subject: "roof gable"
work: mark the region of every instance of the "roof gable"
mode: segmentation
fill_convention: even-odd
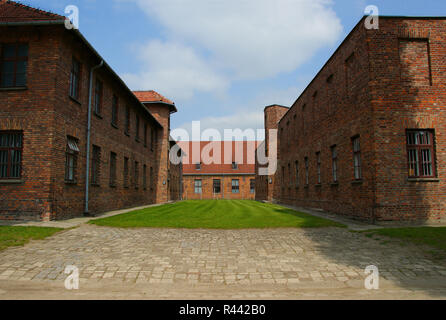
[[[37,21],[64,20],[67,19],[63,16],[46,11],[41,10],[12,1],[4,0],[0,0],[0,22],[18,22]]]

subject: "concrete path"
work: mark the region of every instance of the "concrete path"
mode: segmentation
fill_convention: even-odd
[[[77,228],[67,230],[43,241],[34,241],[23,247],[11,248],[0,252],[0,299],[191,299],[417,299],[446,299],[446,261],[432,261],[421,248],[370,239],[363,234],[340,228],[301,229],[233,230],[134,229],[123,229],[82,225]],[[370,265],[378,266],[380,273],[380,290],[371,290],[364,289],[364,269]],[[76,266],[80,273],[80,289],[75,291],[66,290],[63,285],[67,275],[63,272],[68,264]]]

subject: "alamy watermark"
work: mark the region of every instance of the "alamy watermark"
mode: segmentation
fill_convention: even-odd
[[[365,19],[365,28],[369,30],[375,30],[379,29],[379,10],[377,6],[373,5],[370,5],[365,8],[365,14],[369,16]]]
[[[379,268],[374,265],[370,265],[365,268],[365,273],[367,276],[364,282],[365,288],[368,290],[378,290],[379,288]]]
[[[65,23],[65,27],[70,30],[73,29],[79,29],[79,9],[77,6],[73,5],[68,5],[65,9],[66,18]]]
[[[76,266],[70,265],[65,267],[65,274],[69,274],[64,283],[66,289],[69,290],[78,290],[79,288],[79,270]]]

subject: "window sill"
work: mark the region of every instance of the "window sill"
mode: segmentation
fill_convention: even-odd
[[[68,185],[77,185],[77,182],[75,181],[65,181],[65,184]]]
[[[108,185],[111,187],[109,188],[117,188],[117,185],[113,184]]]
[[[126,136],[130,137],[130,134],[128,132],[124,132]]]
[[[100,184],[96,183],[92,183],[91,186],[96,187],[100,187]]]
[[[135,138],[135,141],[138,143],[140,143],[140,139],[139,138]]]
[[[438,178],[408,178],[407,181],[410,182],[440,182],[440,179]]]
[[[95,112],[94,111],[94,115],[100,119],[103,119],[102,115],[99,114]]]
[[[13,184],[23,184],[24,181],[20,179],[2,179],[1,181],[0,179],[0,184],[12,185]]]
[[[69,98],[74,102],[79,105],[82,105],[82,103],[77,99],[69,95]]]
[[[333,187],[339,186],[339,183],[338,182],[334,182],[329,185]]]
[[[363,184],[363,180],[362,179],[360,180],[354,180],[350,183],[353,185],[359,185]]]
[[[113,123],[111,123],[111,126],[116,129],[119,129],[117,125]]]
[[[309,189],[309,185],[305,185],[304,188],[305,189]]]
[[[319,183],[314,186],[317,188],[321,188],[322,186],[323,185]]]
[[[0,87],[0,91],[19,91],[28,90],[28,87],[27,86],[23,86],[21,87]]]

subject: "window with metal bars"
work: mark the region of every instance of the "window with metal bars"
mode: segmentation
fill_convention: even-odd
[[[23,139],[23,133],[15,131],[0,131],[0,179],[21,179],[22,165]]]
[[[436,176],[436,172],[434,148],[434,132],[430,130],[407,130],[407,143],[408,163],[409,177],[416,178],[427,178]]]
[[[26,77],[28,61],[28,44],[18,43],[14,43],[10,44],[5,44],[1,45],[0,64],[0,87],[5,88],[22,87],[26,86]]]
[[[355,180],[361,180],[362,178],[361,155],[360,140],[359,135],[358,137],[354,137],[352,140],[353,150],[354,170],[354,176]]]
[[[95,87],[94,102],[94,111],[96,115],[101,115],[102,110],[103,90],[103,82],[98,79],[96,79]]]
[[[100,179],[100,172],[101,148],[97,146],[93,145],[92,156],[92,162],[91,173],[92,175],[91,180],[91,184],[94,185],[99,185]]]
[[[201,194],[202,192],[202,180],[195,180],[194,183],[194,189],[196,190],[194,190],[196,194]]]
[[[79,153],[78,140],[72,137],[67,137],[66,157],[65,172],[65,181],[68,183],[75,183],[76,181],[77,158]]]
[[[123,175],[123,180],[124,188],[128,188],[129,186],[129,158],[125,157],[124,158]]]
[[[135,189],[139,189],[139,162],[135,161],[134,164],[134,185]]]
[[[338,182],[338,159],[337,146],[333,146],[331,147],[332,163],[332,170],[333,182],[336,183]]]
[[[213,193],[216,194],[220,194],[221,192],[221,180],[219,179],[214,179],[213,182]]]
[[[295,161],[295,175],[296,187],[299,187],[299,162],[297,161]]]
[[[129,135],[130,133],[130,108],[127,106],[126,105],[125,112],[125,134]]]
[[[321,184],[321,153],[319,152],[316,153],[317,170],[317,184]]]
[[[118,110],[119,100],[117,96],[115,95],[113,95],[112,102],[112,117],[111,124],[116,127],[118,126]]]
[[[251,179],[250,182],[250,193],[253,194],[255,193],[255,179]]]
[[[147,166],[145,165],[143,165],[143,190],[147,190]]]
[[[309,184],[309,161],[308,157],[305,157],[305,185],[308,186]]]
[[[236,194],[240,193],[240,189],[239,180],[237,179],[233,179],[232,182],[232,193]]]
[[[117,175],[116,177],[117,165],[117,154],[113,152],[111,152],[110,155],[110,185],[111,187],[115,187],[116,185]]]
[[[73,58],[72,62],[72,66],[70,76],[70,96],[75,99],[78,100],[80,95],[80,84],[81,66],[80,62],[74,58]]]

